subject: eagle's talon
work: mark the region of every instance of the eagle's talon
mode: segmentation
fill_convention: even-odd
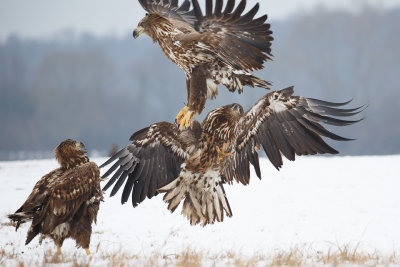
[[[189,128],[191,124],[191,119],[195,116],[195,112],[189,110],[183,117],[180,121],[179,126],[179,127],[182,132],[184,125],[187,128]]]
[[[226,147],[226,143],[224,143],[222,147],[222,151],[219,147],[220,146],[216,146],[216,149],[218,153],[217,163],[219,164],[223,158],[228,156],[232,155],[232,152],[225,153]]]
[[[188,110],[188,106],[186,104],[180,111],[176,117],[175,121],[177,125],[178,123],[178,126],[185,115]]]

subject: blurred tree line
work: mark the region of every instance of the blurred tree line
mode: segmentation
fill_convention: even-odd
[[[177,113],[186,101],[185,77],[183,72],[163,55],[158,45],[153,45],[150,39],[144,36],[135,41],[128,32],[125,39],[110,37],[95,38],[89,34],[77,36],[69,30],[49,40],[26,40],[11,35],[6,42],[0,44],[0,160],[8,159],[11,151],[52,150],[62,139],[75,138],[83,141],[88,148],[107,152],[114,142],[121,147],[127,144],[131,133],[157,121],[173,121]],[[344,154],[358,155],[371,154],[391,154],[400,153],[400,108],[397,102],[400,96],[400,9],[380,10],[365,7],[361,13],[353,14],[343,11],[329,11],[322,8],[303,15],[298,15],[287,20],[271,22],[275,40],[273,44],[274,61],[266,63],[266,68],[256,74],[274,83],[273,90],[293,85],[298,95],[334,101],[343,101],[354,98],[354,105],[368,104],[368,108],[363,112],[364,122],[345,128],[331,128],[343,135],[358,140],[344,143],[330,143]],[[222,105],[237,102],[248,108],[260,97],[266,93],[265,89],[247,87],[243,95],[229,93],[226,88],[220,86],[217,100],[209,101],[199,120],[203,119],[209,110]]]

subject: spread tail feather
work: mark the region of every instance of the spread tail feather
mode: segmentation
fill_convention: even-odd
[[[172,213],[178,207],[182,200],[184,200],[182,210],[182,214],[190,221],[191,225],[201,224],[203,227],[207,224],[213,224],[215,221],[222,222],[225,212],[228,217],[232,217],[232,213],[224,191],[222,179],[217,171],[209,171],[204,174],[193,174],[188,171],[182,171],[179,177],[169,184],[158,190],[160,192],[165,194],[163,200],[168,203],[168,208]]]

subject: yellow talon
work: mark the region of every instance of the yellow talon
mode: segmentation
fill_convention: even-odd
[[[195,112],[189,110],[183,117],[180,121],[179,125],[180,127],[181,132],[183,130],[183,126],[186,126],[184,127],[189,128],[191,124],[191,119],[195,116]]]
[[[188,110],[188,106],[186,104],[180,111],[176,117],[176,123],[179,124],[180,124],[180,122]]]
[[[85,251],[87,255],[90,255],[91,253],[89,249],[90,248],[84,248]]]
[[[57,255],[61,255],[61,247],[57,245]]]
[[[220,146],[216,146],[216,149],[218,153],[217,163],[219,164],[224,157],[232,155],[232,152],[225,153],[226,147],[227,144],[225,142],[222,147],[222,152],[219,147]]]

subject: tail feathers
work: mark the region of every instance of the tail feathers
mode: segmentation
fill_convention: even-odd
[[[224,217],[224,212],[229,218],[233,215],[224,191],[222,179],[216,171],[209,171],[202,175],[196,174],[193,175],[189,172],[185,172],[172,182],[166,186],[158,190],[160,192],[165,192],[164,201],[168,203],[168,208],[172,213],[178,207],[182,200],[184,200],[182,210],[182,214],[190,221],[191,225],[201,224],[203,227],[207,224],[213,224],[215,221],[222,222]]]
[[[20,225],[24,223],[29,222],[33,220],[33,213],[28,212],[24,212],[20,211],[22,212],[17,212],[13,214],[8,215],[8,218],[14,222],[16,222],[16,231],[17,231]]]

